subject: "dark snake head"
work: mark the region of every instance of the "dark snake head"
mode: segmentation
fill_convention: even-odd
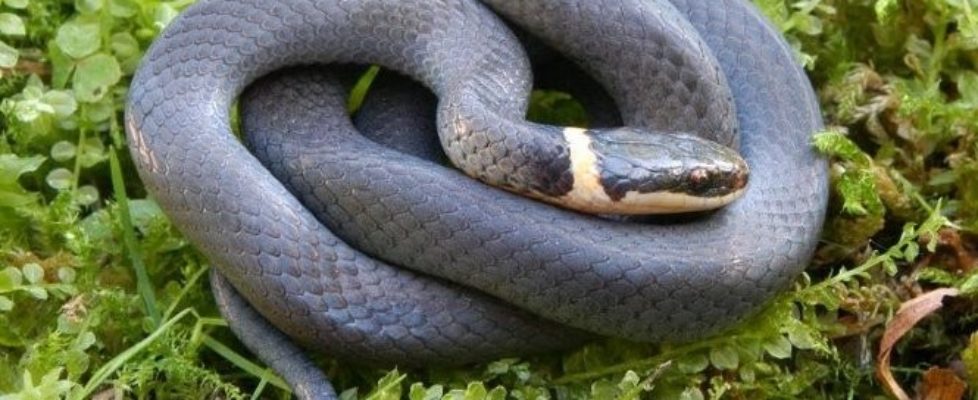
[[[585,131],[580,129],[568,128],[563,131],[570,148],[572,167],[574,171],[574,186],[570,193],[560,197],[558,203],[571,208],[593,212],[616,214],[649,214],[691,212],[719,208],[739,198],[746,188],[749,171],[747,164],[736,151],[712,141],[681,133],[657,133],[627,128]]]

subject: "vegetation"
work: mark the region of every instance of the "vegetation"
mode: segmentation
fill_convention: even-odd
[[[978,285],[975,272],[978,224],[978,1],[968,0],[755,0],[790,38],[818,90],[831,132],[820,135],[814,144],[832,158],[833,199],[823,243],[806,276],[760,314],[720,337],[679,346],[637,344],[608,339],[565,354],[527,359],[508,359],[461,369],[435,366],[425,370],[374,370],[324,358],[322,364],[348,398],[477,399],[792,398],[875,398],[891,390],[875,376],[889,363],[895,380],[909,392],[978,384],[978,310],[971,301]],[[98,398],[285,398],[289,395],[280,379],[253,361],[218,318],[204,278],[209,263],[169,223],[141,186],[126,152],[120,116],[129,78],[148,44],[190,0],[0,0],[0,399]],[[956,288],[942,311],[910,323],[896,311],[909,300],[937,288]],[[534,112],[567,120],[579,118],[567,99],[539,94]],[[889,326],[903,325],[911,331],[890,350],[886,362],[876,362],[878,342]],[[933,384],[933,374],[951,371],[943,384]]]

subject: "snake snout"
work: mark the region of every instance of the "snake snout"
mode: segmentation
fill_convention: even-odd
[[[703,165],[685,169],[685,177],[678,180],[682,192],[695,196],[709,198],[729,196],[733,194],[738,195],[746,188],[749,174],[749,168],[744,160],[736,154],[725,154],[728,149],[722,147],[716,157],[706,160],[697,160]]]

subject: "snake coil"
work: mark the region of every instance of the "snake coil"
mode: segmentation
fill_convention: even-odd
[[[301,398],[331,398],[336,393],[291,340],[331,355],[406,365],[483,360],[504,355],[561,348],[587,338],[588,332],[645,341],[687,341],[720,331],[755,310],[797,276],[814,252],[827,200],[826,164],[809,148],[810,135],[822,128],[817,101],[789,46],[746,0],[550,0],[544,1],[474,0],[200,0],[172,22],[149,50],[132,83],[125,115],[131,153],[146,187],[176,225],[215,264],[212,285],[221,308],[236,334],[290,383]],[[229,111],[234,100],[254,80],[282,67],[312,63],[375,63],[411,76],[438,96],[437,129],[446,154],[465,171],[509,186],[509,176],[549,173],[536,188],[546,192],[569,167],[567,146],[550,142],[561,129],[523,122],[531,80],[528,61],[517,39],[489,8],[566,54],[604,86],[628,127],[693,132],[739,149],[752,172],[745,196],[725,208],[678,223],[644,224],[613,221],[562,210],[486,186],[429,161],[391,149],[359,135],[344,115],[342,82],[323,72],[285,72],[252,88],[241,104],[250,148],[268,164],[264,166],[231,135]],[[529,139],[530,145],[515,143],[510,135]],[[535,152],[550,158],[541,165]]]

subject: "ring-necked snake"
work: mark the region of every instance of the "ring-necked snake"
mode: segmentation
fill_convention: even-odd
[[[544,1],[472,0],[200,0],[172,22],[151,47],[134,78],[125,114],[131,153],[145,185],[180,230],[214,262],[213,289],[227,319],[244,342],[288,380],[300,397],[332,397],[332,388],[283,333],[307,347],[350,359],[415,365],[436,362],[462,363],[507,355],[562,348],[596,333],[643,341],[687,341],[720,331],[758,308],[803,270],[816,244],[827,200],[826,164],[810,149],[810,136],[822,127],[816,98],[790,47],[751,5],[742,0],[550,0]],[[281,73],[252,87],[240,104],[248,146],[269,165],[264,167],[232,134],[230,108],[245,87],[260,77],[285,66],[312,63],[378,64],[414,78],[437,95],[437,131],[446,155],[462,170],[487,182],[536,197],[560,197],[581,187],[575,145],[599,153],[632,142],[642,150],[597,157],[603,168],[588,184],[601,187],[603,201],[642,197],[648,181],[687,194],[713,196],[711,184],[734,182],[727,192],[740,190],[745,178],[725,161],[690,169],[687,165],[730,155],[726,148],[679,132],[687,132],[737,149],[751,170],[744,196],[723,208],[682,219],[639,223],[579,214],[496,189],[435,163],[379,144],[386,130],[408,129],[410,117],[377,129],[381,138],[360,136],[344,114],[345,87],[334,75],[306,70]],[[515,36],[493,11],[565,54],[600,83],[616,104],[626,127],[586,132],[525,122],[524,118],[532,80],[526,55]],[[411,102],[392,95],[378,100],[381,111],[411,109]]]

